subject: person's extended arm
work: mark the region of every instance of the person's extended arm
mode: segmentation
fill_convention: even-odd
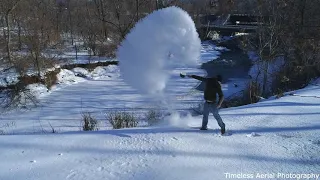
[[[218,82],[218,91],[217,92],[219,96],[219,100],[217,106],[217,108],[220,108],[224,100],[224,96],[222,90],[221,84]]]
[[[196,79],[201,81],[205,81],[207,79],[205,78],[200,76],[194,75],[187,75],[188,77]]]

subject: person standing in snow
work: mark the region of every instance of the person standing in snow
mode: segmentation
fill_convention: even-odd
[[[224,96],[222,91],[221,84],[222,77],[219,74],[217,77],[213,77],[207,78],[199,76],[193,75],[184,75],[180,74],[182,78],[183,77],[186,77],[185,76],[199,80],[205,82],[204,98],[205,100],[203,113],[203,117],[202,126],[199,130],[207,130],[208,118],[210,112],[212,113],[214,117],[217,121],[221,129],[221,134],[225,134],[225,125],[223,121],[218,112],[221,106],[224,99]],[[219,98],[218,103],[216,97],[217,93]]]

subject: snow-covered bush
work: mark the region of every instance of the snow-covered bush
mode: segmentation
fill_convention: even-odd
[[[49,90],[50,89],[51,89],[52,86],[56,84],[58,80],[57,78],[57,74],[59,74],[61,69],[59,68],[56,69],[52,71],[48,71],[45,75],[45,84]]]
[[[114,44],[104,44],[102,45],[98,45],[97,50],[98,48],[98,55],[100,56],[113,57],[111,58],[115,57],[117,46]]]
[[[90,74],[88,70],[84,68],[78,67],[75,68],[74,69],[73,67],[72,72],[74,72],[75,76],[82,77],[83,78],[87,78],[89,75]]]
[[[93,131],[98,130],[98,122],[96,118],[91,115],[91,113],[87,112],[82,114],[82,127],[83,131]]]
[[[106,117],[109,123],[112,125],[113,129],[117,129],[126,128],[136,127],[138,124],[137,118],[136,118],[132,112],[131,114],[127,112],[122,111],[124,112],[111,112],[106,114]]]
[[[69,70],[65,69],[61,69],[60,73],[58,74],[57,75],[57,83],[62,84],[71,84],[84,81],[86,80],[82,78],[75,75],[75,73]]]
[[[13,133],[14,129],[15,127],[16,129],[16,124],[13,120],[12,122],[8,122],[3,124],[0,124],[0,135],[5,135]]]
[[[39,84],[34,84],[26,85],[19,83],[16,85],[11,89],[3,90],[2,93],[2,99],[1,97],[2,103],[2,107],[9,110],[9,109],[20,108],[29,108],[37,106],[39,105],[38,97],[43,95],[47,93],[48,91],[47,87],[45,85]]]
[[[151,109],[153,110],[149,110],[147,113],[146,111],[145,118],[149,126],[155,125],[156,124],[160,122],[162,115],[162,114],[159,110]]]

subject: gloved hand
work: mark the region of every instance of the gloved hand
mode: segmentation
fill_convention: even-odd
[[[180,73],[180,77],[183,78],[187,77],[186,76],[185,74]]]

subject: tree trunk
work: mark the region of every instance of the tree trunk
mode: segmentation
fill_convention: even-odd
[[[268,92],[267,91],[268,74],[269,62],[267,61],[262,62],[264,63],[263,74],[263,80],[262,95],[265,96],[266,96]]]
[[[41,69],[39,60],[40,54],[40,48],[39,50],[40,46],[39,48],[40,45],[38,44],[34,46],[37,46],[34,48],[37,48],[33,50],[35,50],[35,56],[36,66],[38,73],[37,71],[38,75],[38,76],[41,80]]]
[[[139,20],[139,0],[136,0],[136,22],[140,21]]]
[[[10,12],[11,11],[7,12],[5,19],[6,19],[7,32],[6,45],[7,53],[9,62],[12,63],[11,49],[10,45],[11,47],[11,32],[10,34],[11,29],[9,19],[10,21]]]
[[[108,35],[106,21],[105,17],[106,17],[104,9],[104,5],[102,0],[100,1],[101,9],[101,13],[102,19],[103,31],[104,37],[107,41]]]
[[[74,45],[76,54],[76,60],[78,60],[78,50],[76,42]]]
[[[22,48],[21,35],[21,25],[19,20],[18,23],[18,47],[20,51]]]
[[[70,8],[70,4],[69,3],[71,2],[68,1],[68,12],[69,20],[70,30],[72,45],[74,45],[74,34],[73,30],[72,17]]]

